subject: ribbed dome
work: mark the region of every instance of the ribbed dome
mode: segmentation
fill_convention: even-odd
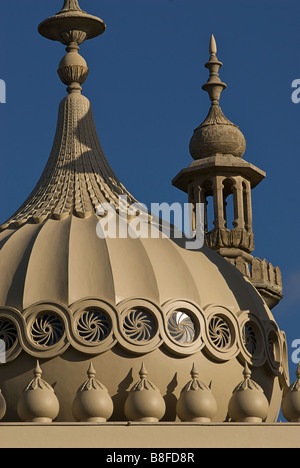
[[[79,93],[87,70],[78,69],[77,58],[63,70],[63,79],[68,85],[69,96],[60,103],[57,129],[51,155],[38,184],[21,208],[0,229],[0,339],[5,341],[7,365],[1,366],[0,385],[7,404],[6,420],[17,420],[17,402],[32,373],[36,358],[40,360],[46,380],[51,384],[56,381],[55,391],[60,405],[59,421],[72,421],[72,403],[87,368],[87,362],[92,354],[95,371],[112,398],[114,406],[113,420],[125,420],[124,407],[128,390],[133,382],[133,373],[139,372],[143,361],[166,402],[165,420],[174,421],[176,417],[176,400],[185,384],[193,362],[201,371],[201,378],[206,385],[211,381],[218,407],[215,421],[226,421],[228,402],[233,388],[240,380],[241,368],[246,360],[253,368],[253,376],[264,389],[270,404],[267,421],[274,421],[279,411],[283,385],[287,385],[286,342],[270,311],[257,291],[238,270],[216,253],[205,247],[198,251],[187,251],[179,242],[162,235],[158,238],[102,237],[99,204],[110,203],[116,213],[117,227],[123,217],[119,196],[126,197],[127,206],[136,201],[119,181],[107,162],[97,136],[89,101]],[[70,27],[68,53],[77,55],[76,38],[82,40],[82,34]],[[65,1],[64,5],[73,26],[78,3]],[[53,17],[51,33],[58,37],[62,23]],[[146,217],[145,223],[148,227],[150,218]]]

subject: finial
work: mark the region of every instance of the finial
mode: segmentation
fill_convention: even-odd
[[[217,47],[215,38],[213,34],[211,36],[209,47],[209,53],[212,55],[216,55],[217,51]]]
[[[166,409],[165,402],[159,390],[152,382],[147,379],[148,373],[145,366],[143,362],[139,373],[140,379],[131,389],[127,398],[124,409],[127,419],[131,421],[158,422],[164,416]]]
[[[39,363],[39,360],[37,360],[35,369],[34,370],[34,376],[36,379],[41,377],[42,375],[42,370]]]
[[[176,406],[176,411],[178,416],[181,421],[194,422],[210,422],[216,414],[217,410],[217,403],[211,389],[198,379],[199,374],[195,366],[194,362],[191,372],[192,380],[187,383],[182,390],[181,394]]]
[[[210,73],[208,81],[202,87],[202,89],[208,92],[212,105],[218,105],[220,97],[222,90],[226,88],[226,84],[221,81],[218,73],[219,69],[223,64],[218,60],[216,55],[217,49],[216,41],[213,34],[210,39],[209,48],[210,57],[209,61],[205,65],[205,67],[208,68]]]
[[[76,93],[80,93],[82,90],[81,86],[85,81],[88,75],[88,68],[86,62],[78,53],[79,47],[84,41],[98,36],[104,32],[106,27],[102,20],[94,16],[88,14],[81,9],[77,0],[64,0],[62,10],[55,15],[45,20],[39,25],[38,30],[41,35],[51,40],[58,41],[67,46],[66,50],[67,54],[62,60],[59,65],[58,74],[62,82],[68,86],[67,90],[69,94]]]
[[[91,361],[87,373],[88,379],[80,386],[78,390],[72,406],[72,412],[76,421],[87,422],[105,422],[110,418],[113,413],[114,405],[106,387],[96,379],[96,372]]]
[[[24,390],[18,402],[17,411],[21,420],[26,421],[46,423],[51,422],[58,416],[59,410],[59,402],[51,385],[41,378],[42,374],[42,370],[38,360],[33,371],[34,377]]]
[[[94,368],[93,363],[91,362],[88,370],[87,373],[89,379],[94,378],[95,378],[96,374],[96,372]]]
[[[228,414],[232,421],[237,422],[261,422],[267,418],[269,408],[269,404],[262,388],[256,382],[251,379],[251,373],[248,364],[245,363],[243,372],[244,378],[234,389],[228,406]]]
[[[143,361],[139,374],[141,379],[146,379],[148,375],[148,373],[145,366],[144,362]]]
[[[193,366],[191,371],[191,375],[192,379],[197,379],[199,375],[199,374],[196,368],[195,363],[193,363]]]
[[[284,395],[282,405],[282,412],[285,419],[290,422],[300,422],[300,363],[299,363],[295,374],[297,379],[292,384]]]
[[[243,370],[244,379],[246,380],[251,378],[251,372],[247,363],[248,362],[245,362],[244,371]]]

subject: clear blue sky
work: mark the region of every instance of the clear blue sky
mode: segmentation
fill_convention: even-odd
[[[247,141],[246,160],[266,171],[268,177],[252,193],[256,255],[280,267],[283,275],[285,298],[273,312],[279,325],[287,333],[290,356],[292,340],[300,338],[300,250],[298,238],[300,227],[298,212],[300,199],[299,154],[300,105],[291,102],[292,80],[300,78],[300,53],[299,0],[215,0],[211,2],[195,0],[80,0],[81,8],[102,18],[108,26],[103,36],[83,44],[81,51],[90,69],[90,75],[84,86],[84,94],[91,100],[100,140],[113,169],[131,193],[148,206],[153,202],[187,202],[187,196],[171,185],[172,178],[192,161],[187,147],[193,131],[206,117],[209,107],[208,95],[200,89],[208,75],[203,63],[209,59],[208,46],[210,35],[214,33],[218,46],[218,57],[224,64],[219,74],[229,87],[222,93],[221,106],[226,116],[241,128]],[[1,51],[0,78],[7,82],[7,104],[0,104],[1,146],[0,222],[5,221],[22,203],[38,180],[49,155],[55,131],[58,106],[66,91],[56,73],[58,64],[65,52],[63,45],[43,39],[37,32],[37,26],[43,20],[61,9],[63,0],[16,0],[1,2],[0,47]],[[291,380],[295,378],[296,364],[290,363]]]

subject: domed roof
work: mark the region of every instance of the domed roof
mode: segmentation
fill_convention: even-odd
[[[208,92],[212,104],[207,117],[201,125],[195,130],[190,142],[190,154],[196,160],[208,157],[218,153],[225,154],[230,154],[236,157],[242,157],[246,149],[246,142],[244,137],[239,128],[227,119],[223,113],[219,105],[220,92],[227,87],[219,78],[218,71],[222,64],[218,60],[216,56],[217,49],[215,40],[212,34],[209,47],[210,55],[210,59],[205,65],[210,71],[210,75],[208,81],[201,87]]]
[[[150,238],[117,236],[113,238],[103,235],[103,214],[98,207],[108,203],[115,213],[117,227],[123,222],[122,209],[136,201],[118,179],[110,167],[101,147],[94,124],[90,102],[81,94],[81,85],[87,75],[85,65],[80,69],[80,59],[64,61],[69,64],[58,74],[68,86],[68,95],[60,103],[56,133],[50,157],[38,184],[20,209],[0,229],[0,337],[6,344],[6,360],[11,363],[1,369],[0,384],[7,401],[9,421],[16,419],[16,389],[21,392],[31,372],[33,359],[42,359],[48,381],[57,381],[56,393],[60,403],[60,421],[72,419],[72,401],[86,371],[86,357],[92,355],[97,374],[113,398],[115,408],[113,418],[120,421],[124,417],[124,399],[131,382],[130,376],[133,370],[139,370],[144,359],[148,370],[166,394],[167,418],[175,421],[173,391],[179,392],[186,383],[186,370],[191,368],[191,359],[196,362],[205,381],[212,380],[218,407],[216,421],[226,420],[227,406],[234,383],[240,381],[241,363],[247,361],[254,369],[255,376],[266,390],[270,403],[269,422],[276,419],[283,385],[287,378],[286,367],[285,339],[266,304],[251,283],[234,267],[218,254],[205,247],[198,251],[189,251],[183,247],[184,239],[175,239],[162,234],[159,225],[156,230],[159,235]],[[68,54],[78,54],[75,38],[81,36],[70,29]],[[60,28],[62,23],[53,21],[52,27]],[[148,213],[144,221],[148,227],[151,219]],[[72,5],[77,2],[65,2],[65,7]]]

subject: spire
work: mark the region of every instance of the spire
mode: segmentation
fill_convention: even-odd
[[[218,70],[224,65],[218,59],[216,55],[217,51],[217,47],[214,35],[212,35],[210,40],[209,49],[210,57],[209,61],[205,65],[205,67],[208,68],[210,74],[208,80],[202,87],[202,89],[208,92],[211,102],[212,100],[212,105],[219,105],[219,101],[222,90],[226,88],[226,84],[221,81],[219,75]]]
[[[62,82],[67,85],[68,94],[61,102],[59,107],[57,127],[51,153],[43,173],[36,186],[28,198],[12,217],[0,227],[0,231],[11,227],[18,228],[28,222],[33,222],[39,224],[50,218],[61,220],[73,215],[84,219],[96,213],[100,204],[109,203],[118,212],[120,208],[120,199],[126,198],[128,206],[136,201],[118,179],[107,161],[99,140],[95,126],[91,105],[88,99],[81,94],[82,89],[81,85],[85,82],[89,72],[86,62],[79,52],[79,46],[85,41],[101,35],[107,28],[102,20],[85,12],[81,9],[77,0],[65,0],[61,11],[43,21],[38,28],[39,33],[44,37],[51,40],[60,42],[66,46],[66,54],[61,61],[58,68],[58,74]]]
[[[213,34],[210,40],[209,49],[210,57],[205,66],[209,71],[209,77],[207,81],[202,87],[208,94],[211,101],[211,106],[208,115],[202,124],[195,130],[190,142],[189,148],[191,156],[196,160],[206,158],[217,154],[230,155],[241,158],[244,154],[246,147],[245,139],[238,127],[225,117],[219,105],[221,92],[228,86],[222,82],[219,76],[219,70],[223,65],[216,56],[217,50],[216,42]]]

